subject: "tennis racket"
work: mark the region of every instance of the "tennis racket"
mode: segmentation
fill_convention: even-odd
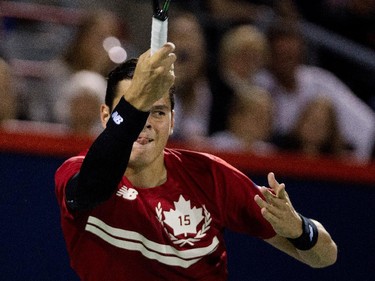
[[[167,42],[168,22],[168,12],[171,0],[166,0],[161,8],[160,8],[158,0],[153,0],[153,15],[152,19],[151,42],[151,55],[155,53],[159,49]]]

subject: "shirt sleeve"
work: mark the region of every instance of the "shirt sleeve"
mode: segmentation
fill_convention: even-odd
[[[223,160],[216,158],[217,163],[214,169],[218,187],[218,194],[221,213],[221,217],[225,227],[236,232],[245,233],[258,238],[265,239],[271,238],[276,234],[271,225],[262,215],[259,207],[254,200],[254,196],[258,194],[263,197],[258,186],[247,176],[243,173]]]
[[[55,174],[55,192],[59,206],[60,206],[61,217],[69,218],[72,219],[73,217],[72,213],[69,210],[66,203],[65,188],[70,179],[79,172],[84,158],[84,156],[77,156],[69,159],[64,162],[57,170]]]

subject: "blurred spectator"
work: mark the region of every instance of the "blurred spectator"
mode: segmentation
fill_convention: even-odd
[[[0,57],[0,123],[6,120],[17,119],[18,117],[18,101],[16,93],[15,84],[15,80],[13,77],[12,71],[10,66],[5,60]]]
[[[121,29],[121,23],[113,13],[105,10],[94,10],[89,12],[83,18],[81,23],[78,27],[74,37],[66,49],[62,57],[54,60],[49,64],[47,71],[48,77],[46,83],[46,88],[43,102],[39,101],[33,105],[31,112],[31,116],[33,120],[46,121],[54,121],[52,112],[54,105],[64,86],[66,81],[70,79],[70,76],[79,71],[84,70],[92,71],[104,76],[118,63],[122,62],[126,57],[125,50],[118,48],[120,56],[114,59],[110,57],[111,53],[108,46],[104,45],[104,40],[107,39],[107,43],[113,47],[120,47],[122,34]]]
[[[89,12],[83,19],[77,30],[76,36],[71,42],[63,56],[63,62],[69,69],[74,71],[85,70],[94,71],[105,76],[114,67],[114,63],[110,58],[108,52],[105,48],[104,44],[104,40],[110,37],[114,37],[118,39],[122,37],[121,23],[116,15],[106,10],[94,10]]]
[[[283,21],[274,23],[276,24],[268,31],[268,38],[270,46],[270,58],[268,68],[256,75],[256,80],[258,85],[267,89],[272,95],[276,104],[275,121],[276,130],[278,134],[284,135],[289,133],[294,125],[301,110],[308,101],[323,93],[329,97],[333,103],[338,116],[339,127],[346,142],[352,144],[356,156],[358,160],[365,161],[369,160],[374,143],[375,137],[375,115],[371,108],[361,100],[340,80],[331,73],[321,68],[303,64],[303,58],[305,46],[302,35],[295,24],[291,24],[288,22]]]
[[[258,4],[259,1],[241,1],[219,0],[207,0],[207,8],[210,15],[214,18],[218,20],[223,20],[235,22],[254,22],[256,21],[269,11],[270,7],[267,6],[262,3]]]
[[[272,139],[273,107],[273,102],[269,93],[260,88],[254,87],[250,90],[237,92],[229,105],[229,109],[226,129],[222,131],[214,133],[210,139],[209,144],[217,150],[250,152],[257,154],[265,154],[276,151],[276,147],[271,143]]]
[[[346,0],[344,5],[340,7],[337,6],[336,1],[326,1],[330,12],[324,24],[331,29],[342,35],[367,47],[371,48],[375,51],[375,0]]]
[[[327,0],[305,1],[296,0],[296,4],[302,14],[309,20],[323,26],[328,29],[344,36],[364,46],[371,48],[375,50],[375,0]]]
[[[357,96],[370,105],[375,89],[375,80],[373,79],[375,72],[374,61],[371,56],[375,58],[375,0],[318,0],[314,1],[297,1],[297,5],[304,16],[310,21],[324,28],[316,28],[317,33],[308,36],[310,41],[311,40],[318,44],[315,54],[320,66],[332,72],[347,84]],[[329,36],[328,41],[322,38],[316,41],[317,37],[322,35]]]
[[[104,99],[106,90],[106,80],[99,73],[84,70],[76,73],[67,81],[55,105],[54,112],[59,123],[65,124],[69,133],[77,135],[97,136],[103,129],[98,118],[100,105],[104,103]]]
[[[198,19],[192,13],[183,13],[170,16],[168,40],[174,43],[177,46],[175,52],[178,58],[175,64],[175,73],[176,77],[175,84],[175,126],[173,138],[188,141],[193,141],[208,135],[209,129],[210,110],[212,102],[212,93],[208,81],[206,69],[207,65],[207,52],[204,32]]]
[[[264,33],[259,30],[255,25],[247,24],[240,24],[232,27],[227,30],[219,43],[217,64],[215,72],[211,72],[211,78],[213,91],[215,92],[213,109],[211,113],[212,117],[211,128],[212,132],[223,130],[225,125],[228,114],[228,108],[227,104],[230,103],[235,92],[244,92],[251,91],[253,86],[252,78],[259,70],[265,66],[267,54],[267,49],[268,45]]]
[[[221,78],[234,90],[239,90],[252,86],[252,78],[257,71],[265,66],[265,60],[267,56],[267,41],[263,33],[256,27],[253,25],[247,24],[233,27],[224,34],[219,46],[219,69]]]
[[[280,16],[288,18],[299,18],[298,12],[292,0],[277,0],[275,1],[269,0],[206,0],[209,14],[213,16],[216,19],[221,20],[225,20],[233,22],[246,22],[251,23],[269,21],[266,19],[274,13]]]
[[[351,155],[351,147],[345,143],[338,125],[338,117],[333,104],[328,97],[320,96],[315,99],[311,100],[305,105],[294,126],[290,133],[279,143],[281,149],[301,153],[307,156],[312,157],[326,156],[330,157],[348,159]]]

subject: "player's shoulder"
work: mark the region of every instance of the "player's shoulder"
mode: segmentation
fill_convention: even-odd
[[[164,151],[164,153],[166,157],[189,158],[209,159],[211,159],[215,158],[215,156],[209,153],[198,151],[188,149],[176,148],[165,148]]]
[[[67,165],[75,163],[82,163],[85,157],[87,152],[85,151],[86,152],[81,152],[81,153],[75,156],[73,156],[64,161],[62,165]]]
[[[328,70],[318,66],[310,65],[300,65],[298,68],[297,72],[299,76],[304,77],[310,78],[311,79],[315,78],[331,80],[337,80],[337,78],[333,73]]]
[[[166,159],[173,159],[175,161],[184,163],[189,162],[198,166],[205,165],[211,165],[220,166],[222,165],[227,166],[231,166],[231,165],[221,158],[215,155],[210,153],[192,150],[187,149],[175,148],[165,148],[164,153]]]
[[[87,151],[85,151],[75,156],[69,158],[63,162],[57,170],[56,173],[56,175],[60,174],[64,174],[68,171],[70,171],[74,170],[75,172],[79,170],[81,166],[86,155]]]

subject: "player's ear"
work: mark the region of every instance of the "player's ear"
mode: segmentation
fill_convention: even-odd
[[[175,113],[173,109],[171,112],[171,122],[170,131],[169,135],[172,135],[173,133],[174,126],[175,122],[175,117],[174,119]]]
[[[102,104],[100,108],[100,115],[101,121],[103,128],[106,128],[106,125],[110,117],[111,113],[110,109],[107,105],[103,104]]]

